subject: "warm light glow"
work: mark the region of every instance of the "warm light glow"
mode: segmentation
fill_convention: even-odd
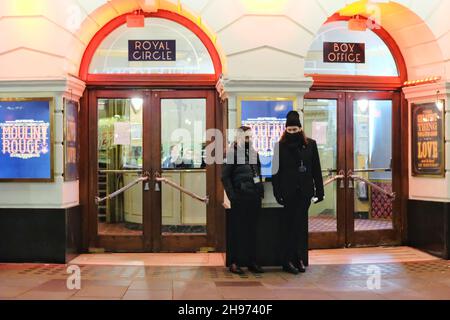
[[[141,9],[147,12],[156,12],[158,9],[158,1],[156,0],[141,0],[140,3]]]
[[[353,3],[340,10],[339,13],[342,16],[346,16],[351,17],[353,16],[366,14],[367,10],[367,2],[365,1],[360,1]]]
[[[46,9],[43,1],[29,0],[16,0],[14,1],[8,1],[8,5],[11,7],[12,11],[12,15],[20,16],[23,15],[35,15],[42,14]]]
[[[436,76],[434,77],[430,77],[422,79],[406,81],[404,82],[404,86],[415,86],[424,84],[435,83],[442,79],[441,78],[440,76]]]
[[[141,98],[132,98],[131,100],[131,104],[134,111],[136,113],[140,112],[141,108],[142,110],[143,103],[143,99]]]
[[[248,13],[259,14],[276,14],[283,13],[286,7],[289,0],[241,0],[244,7]]]
[[[369,101],[367,100],[358,100],[357,103],[358,108],[361,113],[365,114],[369,108]]]

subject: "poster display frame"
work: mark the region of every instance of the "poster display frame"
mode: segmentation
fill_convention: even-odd
[[[79,102],[71,99],[63,98],[64,128],[64,149],[63,153],[64,163],[64,172],[63,174],[65,182],[75,181],[79,179],[79,114],[80,106]],[[77,115],[76,122],[76,142],[75,140],[76,146],[76,160],[77,158],[76,167],[76,172],[72,174],[69,174],[70,170],[68,170],[67,156],[68,140],[67,142],[68,126],[68,122],[67,115],[68,105],[72,103],[76,110]]]
[[[292,110],[299,112],[302,118],[302,112],[299,111],[298,106],[298,98],[295,96],[262,96],[243,95],[237,97],[237,110],[236,119],[237,127],[240,127],[242,124],[242,106],[243,102],[249,101],[262,102],[292,102]],[[272,177],[270,176],[264,176],[264,181],[270,181]]]
[[[411,103],[411,173],[413,177],[440,178],[445,178],[445,112],[446,101],[443,99],[439,99],[438,101],[430,102]],[[419,171],[417,166],[418,160],[416,157],[417,153],[417,145],[418,141],[416,124],[415,117],[419,108],[423,108],[427,106],[435,105],[440,102],[442,109],[440,110],[436,107],[440,113],[440,121],[441,125],[440,132],[438,132],[438,146],[440,149],[439,154],[441,162],[438,169],[433,173],[429,172],[425,172]]]
[[[55,181],[54,166],[55,162],[54,157],[55,157],[54,142],[55,137],[54,130],[54,119],[55,105],[55,101],[54,97],[21,97],[17,98],[0,98],[0,102],[37,102],[48,101],[49,119],[49,125],[50,143],[49,141],[50,167],[49,178],[0,178],[0,183],[7,182],[12,182],[27,183],[32,182],[51,183]]]

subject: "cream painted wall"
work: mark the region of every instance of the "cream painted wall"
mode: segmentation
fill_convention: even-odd
[[[302,97],[304,92],[291,83],[306,81],[303,70],[304,58],[316,33],[329,16],[353,2],[349,0],[264,0],[263,4],[258,0],[181,0],[179,8],[177,0],[160,0],[161,7],[178,12],[197,22],[201,16],[201,25],[212,38],[217,40],[216,46],[222,57],[227,88],[242,88],[233,95],[252,93],[255,88],[281,88],[286,82],[289,89],[285,94],[296,94]],[[96,32],[115,17],[139,8],[145,0],[2,0],[0,4],[0,88],[2,96],[34,96],[43,92],[53,96],[62,103],[62,96],[67,88],[55,90],[44,86],[39,87],[39,83],[78,75],[81,60],[87,46]],[[398,0],[380,5],[379,16],[381,25],[391,34],[401,49],[407,65],[409,80],[439,75],[450,82],[450,20],[447,15],[450,10],[450,0]],[[0,184],[0,206],[59,207],[69,206],[78,203],[78,183],[62,183],[59,170],[55,184]],[[429,197],[419,193],[424,187],[412,180],[410,191],[418,196]],[[21,83],[5,86],[12,81],[34,82],[35,88],[24,88]],[[56,158],[57,166],[62,166],[61,150],[62,146],[59,142]],[[57,113],[55,124],[60,127],[63,122]],[[442,185],[448,194],[450,186]],[[301,88],[307,88],[309,84],[302,84]],[[260,84],[247,84],[252,81]]]
[[[226,75],[230,79],[244,78],[249,79],[267,78],[288,80],[303,77],[303,59],[315,34],[328,17],[353,1],[346,0],[265,0],[263,5],[256,0],[181,0],[181,13],[192,18],[201,17],[202,25],[213,35],[217,36],[217,45],[223,57]],[[0,30],[3,38],[0,47],[0,79],[38,79],[64,76],[68,74],[77,75],[81,59],[87,45],[97,31],[109,21],[121,14],[137,9],[145,0],[33,0],[0,1]],[[409,78],[414,79],[432,75],[440,75],[450,80],[450,20],[446,17],[450,9],[450,0],[399,0],[380,5],[380,22],[391,34],[401,48],[408,66]],[[161,7],[177,10],[177,0],[160,0]]]

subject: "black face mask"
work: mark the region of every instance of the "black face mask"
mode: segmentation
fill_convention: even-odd
[[[287,133],[286,135],[286,139],[288,143],[300,143],[302,141],[302,137],[300,133]]]

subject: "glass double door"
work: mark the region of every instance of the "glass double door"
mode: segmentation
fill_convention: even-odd
[[[325,199],[322,203],[312,206],[309,213],[309,229],[312,248],[322,248],[400,244],[401,214],[401,156],[400,119],[399,94],[390,92],[318,92],[308,93],[304,101],[304,128],[307,135],[317,141],[322,165],[325,188]]]
[[[191,197],[173,186],[179,186],[201,196],[214,198],[214,166],[208,166],[205,160],[206,130],[214,127],[214,91],[192,90],[161,91],[143,90],[97,90],[90,93],[89,99],[90,109],[90,170],[92,195],[90,227],[90,246],[116,252],[176,252],[195,251],[210,245],[213,231],[214,217],[213,202],[205,203]],[[162,179],[167,179],[172,185],[165,183]]]

